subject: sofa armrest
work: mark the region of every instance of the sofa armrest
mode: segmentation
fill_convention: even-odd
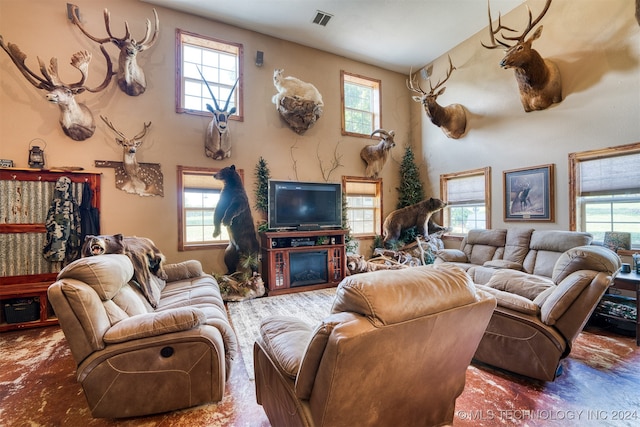
[[[586,288],[591,284],[598,272],[591,270],[580,270],[572,273],[557,285],[556,289],[549,295],[541,307],[541,320],[548,325],[554,325],[564,314]]]
[[[489,287],[484,285],[476,285],[477,289],[485,292],[496,298],[498,306],[506,308],[526,314],[537,315],[540,310],[539,306],[528,299],[519,295]]]
[[[183,262],[172,264],[168,264],[164,266],[164,269],[168,277],[167,276],[166,282],[171,282],[202,276],[204,273],[200,261],[196,260],[188,260]]]
[[[469,261],[466,254],[462,251],[458,249],[444,249],[437,251],[436,256],[442,261],[447,262],[455,262],[468,263]]]
[[[183,307],[164,311],[137,315],[124,319],[114,325],[104,334],[103,339],[105,343],[110,344],[120,343],[137,339],[156,336],[174,332],[188,330],[205,323],[206,319],[205,313],[199,309],[194,307]]]
[[[260,327],[260,333],[263,345],[265,351],[277,366],[280,371],[292,379],[296,378],[304,353],[312,334],[313,329],[311,325],[302,320],[293,317],[285,316],[272,316],[263,320]]]

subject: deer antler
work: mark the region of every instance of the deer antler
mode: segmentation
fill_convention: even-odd
[[[494,49],[499,47],[510,48],[519,42],[522,42],[528,33],[537,25],[547,12],[550,6],[552,0],[547,0],[544,8],[534,21],[533,19],[531,10],[527,4],[528,15],[529,17],[527,26],[520,35],[510,36],[501,33],[503,30],[515,33],[517,31],[501,24],[501,14],[499,14],[498,21],[498,27],[494,30],[493,25],[489,0],[488,3],[489,29],[491,40],[491,44],[487,45],[481,42],[482,46],[488,49]],[[515,41],[517,43],[511,44],[496,38],[496,34],[500,36],[505,40]]]
[[[39,89],[52,90],[54,85],[48,80],[46,80],[31,71],[25,64],[26,56],[17,45],[9,42],[7,46],[4,42],[3,38],[0,34],[0,45],[7,53],[12,61],[27,80],[30,83],[35,87]],[[43,66],[41,63],[41,70]],[[38,59],[40,63],[39,57]]]
[[[406,80],[406,85],[407,87],[410,91],[424,95],[428,94],[421,88],[417,79],[417,74],[415,78],[414,77],[412,71],[412,67],[410,70],[409,79]],[[414,82],[418,87],[418,89],[417,90],[414,86]]]
[[[100,115],[100,117],[106,125],[114,131],[120,138],[124,140],[127,139],[125,135],[120,131],[115,128],[115,127],[107,117]]]
[[[149,127],[151,126],[152,122],[148,122],[150,123],[144,123],[144,128],[140,133],[133,137],[133,140],[139,140],[143,138],[146,134]]]
[[[438,82],[434,88],[431,84],[431,82],[429,79],[430,93],[431,94],[433,94],[435,90],[442,86],[450,77],[452,73],[452,71],[456,69],[453,65],[451,60],[450,55],[448,55],[449,63],[449,68],[445,78],[441,83],[439,79]]]

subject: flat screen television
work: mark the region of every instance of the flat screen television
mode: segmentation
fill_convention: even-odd
[[[337,183],[298,182],[293,181],[269,180],[268,203],[268,221],[269,229],[278,230],[303,230],[336,229],[342,228],[342,191],[341,184]]]

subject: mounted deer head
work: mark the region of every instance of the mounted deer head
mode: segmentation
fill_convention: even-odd
[[[129,193],[134,193],[142,196],[155,195],[163,195],[162,190],[163,177],[158,167],[148,167],[147,164],[142,165],[138,163],[136,157],[137,149],[142,145],[143,139],[152,123],[144,123],[144,129],[132,138],[128,138],[111,123],[107,117],[100,116],[104,123],[117,134],[116,141],[123,149],[123,171],[116,170],[116,187]]]
[[[481,43],[484,48],[491,49],[502,47],[506,49],[506,53],[499,65],[505,69],[513,68],[519,88],[521,101],[525,111],[542,110],[547,108],[554,103],[562,102],[562,87],[559,69],[555,63],[547,59],[543,59],[537,51],[532,48],[532,42],[540,37],[543,27],[539,27],[530,38],[525,40],[526,36],[542,19],[550,7],[551,0],[547,0],[544,8],[537,18],[533,20],[531,11],[527,5],[529,21],[527,26],[520,35],[505,35],[503,31],[514,33],[518,31],[502,25],[500,14],[497,28],[493,28],[490,6],[488,8],[491,44],[488,45]],[[495,36],[500,35],[501,40]]]
[[[208,126],[205,136],[205,152],[206,156],[218,161],[230,157],[231,147],[229,135],[228,118],[236,112],[236,106],[227,111],[229,104],[239,80],[239,77],[234,84],[225,103],[224,108],[220,108],[211,88],[199,68],[197,68],[211,96],[215,106],[214,109],[208,102],[206,105],[207,109],[212,113],[213,117]]]
[[[146,25],[146,31],[142,40],[138,42],[131,37],[127,20],[125,23],[125,34],[123,38],[118,38],[113,35],[110,29],[110,14],[106,8],[104,11],[104,17],[106,30],[109,37],[103,38],[98,38],[92,35],[84,28],[80,22],[78,13],[79,7],[74,5],[71,6],[72,12],[71,16],[72,21],[81,31],[86,36],[90,39],[98,43],[102,44],[110,42],[117,46],[120,51],[118,62],[119,66],[116,76],[118,85],[122,91],[131,96],[137,96],[145,92],[146,88],[146,79],[143,70],[137,63],[137,54],[152,47],[157,39],[159,32],[159,19],[155,8],[153,11],[155,18],[155,28],[152,36],[150,33],[150,22],[147,18]]]
[[[71,59],[71,65],[80,71],[81,77],[78,82],[71,84],[63,83],[58,74],[58,67],[57,58],[51,58],[48,69],[42,60],[38,57],[39,68],[42,78],[28,68],[25,63],[26,55],[20,50],[18,46],[12,43],[5,44],[0,34],[0,45],[8,54],[12,61],[27,80],[31,84],[38,89],[42,89],[47,91],[46,99],[53,104],[57,104],[60,110],[60,124],[65,134],[76,141],[82,141],[93,136],[95,129],[95,123],[91,111],[83,104],[75,101],[75,95],[87,91],[95,93],[104,90],[108,85],[113,74],[111,60],[105,49],[101,45],[101,50],[107,61],[107,67],[105,79],[99,86],[93,89],[85,86],[88,75],[89,65],[92,55],[86,51],[75,53]]]
[[[445,135],[450,138],[457,139],[464,135],[466,131],[466,113],[464,107],[459,104],[452,104],[445,107],[440,106],[437,102],[437,97],[444,93],[446,87],[442,87],[446,81],[450,78],[452,72],[455,68],[452,63],[450,56],[449,59],[449,69],[443,82],[438,81],[434,88],[429,81],[430,91],[427,93],[421,88],[417,79],[417,74],[414,79],[411,70],[409,77],[406,82],[408,89],[421,95],[411,97],[414,101],[422,103],[427,115],[433,124],[441,128]]]

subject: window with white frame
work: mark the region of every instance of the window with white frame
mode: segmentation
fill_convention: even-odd
[[[372,179],[357,177],[351,177],[345,176],[343,179],[343,190],[345,195],[347,224],[351,232],[355,236],[374,236],[381,234],[382,198],[382,178]]]
[[[207,103],[215,108],[215,104],[208,89],[214,94],[218,106],[222,109],[226,106],[226,112],[236,106],[236,113],[229,118],[242,120],[242,85],[239,81],[234,91],[234,85],[242,74],[242,45],[210,38],[183,31],[178,29],[176,33],[177,41],[177,63],[178,69],[176,87],[176,112],[203,115],[211,114],[206,108]],[[203,80],[203,75],[208,85]]]
[[[347,135],[363,137],[369,137],[374,130],[381,128],[381,81],[341,71],[341,88],[342,118],[342,134]]]
[[[465,234],[472,229],[487,229],[491,228],[490,219],[490,167],[466,171],[440,175],[441,199],[447,203],[447,207],[442,211],[443,221],[443,226],[451,227],[451,234]]]
[[[640,143],[627,146],[570,154],[570,182],[574,183],[570,196],[571,229],[589,232],[594,236],[594,242],[603,243],[605,232],[629,232],[631,236],[631,246],[635,249],[640,248]]]
[[[177,166],[178,200],[178,222],[179,250],[202,249],[228,244],[229,238],[228,232],[225,226],[221,226],[221,234],[213,238],[215,210],[223,187],[223,182],[212,177],[220,169]],[[237,169],[239,174],[243,179],[243,170]]]

